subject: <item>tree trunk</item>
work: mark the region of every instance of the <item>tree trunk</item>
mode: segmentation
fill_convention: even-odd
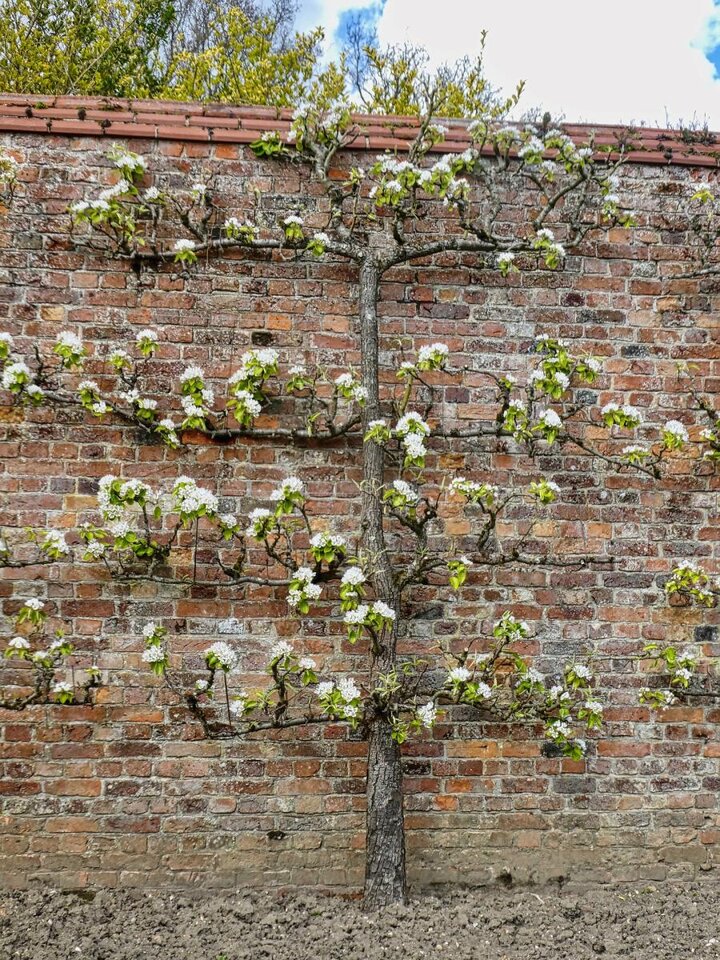
[[[396,902],[403,902],[406,897],[405,847],[402,784],[403,779],[399,745],[391,738],[392,728],[386,720],[378,720],[372,726],[369,739],[367,782],[367,827],[365,889],[364,906],[370,909]]]
[[[381,445],[372,442],[363,444],[363,470],[361,528],[363,535],[363,545],[370,563],[370,577],[377,596],[392,606],[395,602],[395,585],[385,543],[383,525],[383,513],[380,500],[384,474],[384,450]],[[362,384],[368,393],[363,414],[363,425],[365,429],[369,422],[380,418],[379,387],[379,340],[377,306],[380,276],[379,268],[370,260],[361,264],[359,298]],[[395,657],[394,636],[389,653],[392,664]]]
[[[392,727],[385,717],[375,717],[370,728],[367,779],[367,816],[365,906],[371,908],[406,900],[405,848],[402,785],[403,779],[399,746],[392,738]],[[384,537],[381,492],[384,476],[384,449],[376,443],[365,443],[363,447],[362,528],[364,550],[368,558],[370,579],[376,595],[397,610],[397,593]],[[362,382],[368,393],[364,414],[364,425],[380,417],[378,356],[379,348],[377,305],[380,271],[375,263],[367,261],[361,265],[359,299],[362,364]],[[396,630],[387,631],[380,649],[372,654],[371,676],[391,670],[396,664]]]

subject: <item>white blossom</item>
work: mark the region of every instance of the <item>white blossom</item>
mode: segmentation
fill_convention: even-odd
[[[239,658],[235,650],[223,641],[219,641],[212,644],[205,652],[205,656],[212,654],[226,670],[233,671],[237,666]]]
[[[8,648],[18,650],[30,650],[30,645],[29,641],[25,638],[20,636],[14,636],[8,643]]]
[[[395,427],[395,432],[398,436],[402,437],[412,432],[426,436],[430,434],[430,427],[419,414],[411,410],[399,419]]]
[[[241,358],[241,364],[246,367],[253,359],[261,365],[265,367],[273,366],[277,363],[279,355],[277,351],[271,348],[264,348],[262,349],[248,351],[243,354]]]
[[[288,641],[280,640],[273,644],[270,651],[270,661],[282,660],[292,655],[294,651],[292,646]]]
[[[549,428],[558,428],[562,427],[562,421],[557,412],[552,409],[546,409],[540,415],[539,419],[542,424]]]
[[[427,454],[427,449],[423,442],[422,438],[417,434],[409,434],[403,438],[403,445],[408,456],[413,459],[421,459]]]
[[[346,612],[344,618],[344,623],[347,625],[359,625],[364,623],[367,617],[369,610],[369,606],[366,604],[360,604],[359,606]]]
[[[421,725],[429,729],[434,725],[437,715],[437,707],[431,700],[423,706],[417,708],[416,715]]]
[[[448,673],[448,679],[452,682],[457,682],[459,683],[468,681],[471,677],[471,671],[462,666],[457,666],[450,669]]]
[[[315,572],[312,568],[305,566],[301,566],[293,573],[293,579],[294,579],[306,584],[312,583],[315,577]]]
[[[48,531],[43,544],[44,549],[50,549],[64,555],[70,551],[63,535],[57,531]]]
[[[571,729],[569,724],[563,721],[555,721],[546,728],[546,735],[554,740],[566,739],[571,735]]]
[[[352,678],[344,678],[339,681],[337,686],[343,700],[347,703],[360,697],[360,691],[355,682]]]
[[[334,690],[335,686],[332,681],[323,681],[318,684],[316,688],[316,692],[317,696],[321,699],[330,695]]]
[[[206,411],[204,407],[196,404],[192,397],[188,396],[183,396],[181,399],[181,405],[187,417],[204,417]]]
[[[419,498],[417,493],[410,484],[402,480],[397,480],[393,482],[393,488],[411,504],[416,503]]]
[[[115,156],[114,161],[115,167],[119,169],[127,168],[131,168],[135,170],[139,169],[143,171],[147,169],[147,162],[143,157],[129,152],[125,152]]]
[[[189,365],[180,375],[180,382],[184,383],[192,379],[196,379],[204,380],[205,375],[203,369],[197,365]]]
[[[166,657],[166,651],[160,644],[153,644],[145,649],[142,654],[142,660],[148,663],[152,663],[164,661]]]
[[[58,345],[70,348],[73,352],[80,353],[83,349],[82,341],[77,335],[69,331],[63,331],[57,336],[56,341]]]
[[[366,582],[366,577],[362,569],[357,566],[351,566],[344,572],[341,583],[356,586]]]
[[[106,553],[106,546],[100,540],[91,540],[86,546],[86,551],[95,559],[99,559]]]
[[[299,589],[295,587],[289,589],[286,600],[289,606],[293,608],[297,607],[302,602],[304,598],[303,592]]]
[[[145,328],[139,331],[136,335],[135,340],[137,344],[144,343],[158,344],[158,334],[154,330]]]
[[[173,249],[178,252],[191,251],[195,250],[196,244],[193,240],[186,238],[181,238],[175,241]]]
[[[4,389],[9,390],[16,385],[18,380],[22,381],[31,376],[31,372],[28,366],[23,361],[16,361],[5,366],[2,377],[2,385]]]
[[[396,619],[395,611],[383,601],[375,601],[372,605],[372,610],[380,616],[385,619],[393,621]]]
[[[112,536],[118,539],[124,538],[131,532],[132,528],[129,522],[125,520],[119,520],[108,525],[108,529]]]
[[[221,514],[218,518],[222,526],[226,528],[234,528],[237,524],[237,517],[232,514]]]
[[[234,699],[230,702],[230,712],[235,716],[241,716],[244,714],[246,705],[246,699],[241,696]]]
[[[685,442],[689,442],[689,436],[686,426],[679,421],[675,420],[671,420],[666,422],[663,428],[664,431],[674,436],[679,440]]]
[[[105,201],[114,199],[129,193],[133,188],[132,184],[127,180],[122,178],[112,186],[103,190],[98,194],[98,198]]]
[[[219,505],[217,496],[205,488],[197,486],[194,480],[186,477],[180,477],[173,486],[173,495],[176,501],[175,506],[181,513],[188,514],[194,513],[204,508],[207,514],[213,515],[217,513]]]
[[[425,362],[438,355],[444,358],[449,354],[449,349],[447,345],[443,343],[438,342],[430,345],[426,345],[421,347],[418,352],[418,362]]]
[[[343,548],[346,544],[345,538],[337,534],[333,534],[327,531],[326,531],[313,535],[310,541],[310,546],[318,548],[330,545],[336,548]]]
[[[255,532],[255,527],[258,521],[264,520],[272,516],[271,511],[266,508],[254,508],[249,515],[249,525],[246,530],[246,535],[250,536],[254,536]]]
[[[291,494],[304,494],[304,484],[299,478],[292,476],[283,480],[280,486],[271,492],[270,499],[274,501],[282,500]]]
[[[240,389],[233,392],[236,399],[250,415],[253,418],[260,415],[262,407],[259,401],[258,402],[248,390]]]

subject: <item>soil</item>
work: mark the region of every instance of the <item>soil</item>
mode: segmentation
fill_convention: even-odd
[[[720,958],[720,887],[709,882],[601,888],[581,893],[548,888],[522,889],[449,889],[434,895],[418,895],[406,906],[395,906],[374,914],[363,914],[359,902],[305,894],[285,895],[242,891],[201,896],[181,893],[110,890],[73,892],[38,889],[0,894],[0,960],[251,960],[424,960],[429,957],[468,960],[609,960],[622,957],[637,960],[678,960]]]

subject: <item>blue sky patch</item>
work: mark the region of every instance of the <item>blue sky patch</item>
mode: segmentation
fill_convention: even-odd
[[[355,7],[351,7],[340,12],[338,25],[335,34],[335,39],[341,44],[346,38],[346,34],[348,26],[351,20],[359,18],[363,26],[372,29],[378,22],[382,14],[385,4],[385,0],[381,0],[371,6]]]

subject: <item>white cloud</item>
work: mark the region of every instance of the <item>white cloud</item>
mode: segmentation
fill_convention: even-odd
[[[455,0],[443,14],[436,0],[387,0],[379,25],[381,43],[411,42],[426,46],[436,64],[477,51],[481,31],[487,28],[486,73],[491,82],[509,91],[519,79],[527,80],[524,107],[536,105],[574,121],[605,123],[634,122],[666,127],[668,121],[706,119],[712,128],[720,131],[720,81],[714,78],[714,67],[703,54],[720,39],[720,11],[711,0],[606,0],[596,6],[576,0],[554,0],[550,5],[527,0]],[[324,7],[343,6],[341,0],[319,0]]]
[[[436,64],[478,51],[480,32],[487,28],[486,69],[489,80],[509,92],[520,78],[527,81],[522,107],[540,106],[569,120],[604,123],[634,122],[666,127],[667,122],[704,120],[720,131],[720,81],[704,52],[720,44],[720,0],[605,0],[593,13],[590,4],[569,0],[555,0],[550,7],[531,0],[455,0],[446,16],[439,13],[438,0],[387,0],[378,25],[381,43],[410,42],[426,46]],[[298,21],[299,29],[324,26],[329,55],[336,53],[335,36],[343,11],[377,6],[378,0],[302,0]]]

